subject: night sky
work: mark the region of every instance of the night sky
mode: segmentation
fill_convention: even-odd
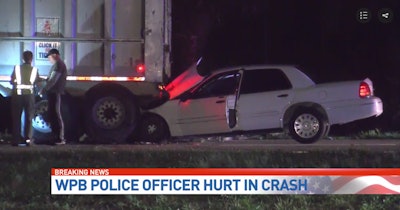
[[[173,77],[180,73],[199,57],[203,57],[203,62],[200,68],[200,72],[208,72],[220,67],[236,65],[265,63],[272,64],[295,64],[318,83],[345,80],[361,80],[367,77],[373,80],[376,94],[384,100],[384,114],[377,119],[365,120],[360,124],[367,124],[368,128],[379,128],[395,130],[400,129],[400,63],[400,0],[360,0],[356,1],[334,0],[304,0],[300,1],[288,0],[237,0],[233,1],[225,0],[173,0]],[[394,19],[389,23],[382,23],[378,18],[380,9],[388,8],[393,11]],[[360,23],[357,18],[358,10],[366,7],[370,12],[371,20],[367,23]]]

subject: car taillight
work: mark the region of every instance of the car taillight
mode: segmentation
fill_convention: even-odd
[[[136,67],[136,69],[137,73],[142,74],[146,73],[145,72],[145,65],[143,64],[138,64]]]
[[[365,82],[361,82],[359,88],[359,94],[360,98],[365,98],[371,96],[372,94],[369,84]]]

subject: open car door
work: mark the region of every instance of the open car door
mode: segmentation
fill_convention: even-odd
[[[234,94],[226,97],[226,117],[228,126],[231,130],[232,129],[237,125],[238,118],[237,120],[237,104],[239,96],[240,89],[243,72],[243,70],[240,70],[237,75],[239,75],[237,88],[235,90]]]

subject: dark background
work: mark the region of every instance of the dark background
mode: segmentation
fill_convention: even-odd
[[[390,131],[400,131],[400,0],[394,0],[276,0],[172,0],[172,79],[178,75],[199,58],[203,56],[203,60],[200,71],[204,72],[211,71],[219,67],[246,64],[295,64],[318,83],[345,80],[361,80],[369,77],[374,82],[375,92],[384,102],[384,114],[380,117],[363,120],[343,126],[338,129],[341,134],[355,133],[361,130],[378,129]],[[383,8],[390,8],[394,13],[394,19],[391,23],[383,24],[378,19],[378,12]],[[357,19],[357,11],[362,8],[370,9],[372,18],[369,23],[360,23]],[[8,108],[2,108],[0,124],[1,130],[10,129],[9,116]]]
[[[384,114],[378,118],[363,120],[340,127],[344,133],[376,128],[388,131],[396,131],[400,130],[400,21],[400,0],[360,0],[356,1],[336,0],[304,0],[300,1],[286,0],[173,0],[173,56],[172,77],[176,76],[200,57],[204,57],[200,71],[209,71],[219,67],[235,65],[260,63],[275,64],[295,64],[318,83],[345,80],[361,80],[368,77],[374,82],[375,94],[384,101]],[[394,13],[394,19],[389,23],[382,23],[378,18],[379,11],[384,8],[390,8]],[[360,23],[357,18],[357,11],[362,8],[367,8],[371,13],[371,20],[367,23]]]

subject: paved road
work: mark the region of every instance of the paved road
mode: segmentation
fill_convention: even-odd
[[[372,151],[385,152],[400,152],[400,140],[385,140],[379,139],[377,140],[322,140],[312,144],[300,144],[292,140],[240,140],[218,141],[206,141],[208,140],[198,141],[184,142],[165,144],[161,145],[147,144],[112,145],[87,145],[83,144],[75,145],[65,145],[57,146],[37,145],[26,148],[22,148],[12,147],[7,144],[0,145],[0,151],[3,152],[9,151],[34,150],[74,150],[78,149],[85,150],[134,150],[146,150],[150,151],[155,150],[168,150],[173,151],[194,150],[192,151],[205,150],[217,151],[226,150],[279,150],[297,152],[299,153],[318,150],[326,151],[339,150],[347,150],[351,149]]]

